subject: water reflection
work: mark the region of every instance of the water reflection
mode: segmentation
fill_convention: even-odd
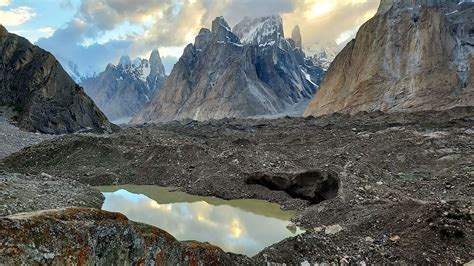
[[[286,228],[289,223],[288,219],[281,219],[260,214],[256,212],[250,212],[234,206],[226,205],[212,205],[205,201],[169,203],[169,194],[166,195],[165,205],[161,203],[157,195],[152,199],[145,195],[132,193],[124,189],[120,189],[114,192],[104,192],[105,198],[103,209],[105,210],[124,213],[129,219],[136,221],[154,225],[167,231],[179,240],[195,240],[209,242],[218,246],[226,251],[253,256],[266,247],[294,235],[302,233],[300,229],[292,232]],[[281,211],[281,217],[288,217],[288,213]],[[258,201],[263,207],[265,202]],[[244,206],[248,206],[250,202],[245,202]],[[268,203],[271,208],[276,207]],[[171,192],[167,193],[180,193],[182,192]],[[273,209],[272,214],[276,214]],[[105,190],[110,191],[110,188]]]

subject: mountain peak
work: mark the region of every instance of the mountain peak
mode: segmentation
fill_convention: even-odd
[[[207,45],[209,41],[211,34],[210,30],[206,28],[202,28],[197,36],[196,36],[194,44],[197,50],[203,50]]]
[[[7,29],[1,24],[0,25],[0,36],[6,36],[8,33]]]
[[[150,61],[157,58],[160,58],[160,54],[158,48],[157,50],[156,48],[152,50],[150,57]]]
[[[112,63],[109,63],[106,67],[106,71],[110,71],[116,68],[115,67]]]
[[[212,32],[214,33],[221,30],[222,29],[229,31],[231,31],[231,30],[227,22],[224,18],[225,17],[219,16],[221,17],[217,17],[212,23]]]
[[[222,17],[217,17],[212,23],[212,32],[216,37],[218,42],[225,42],[240,43],[240,41],[238,37],[232,32],[226,20],[221,16]]]
[[[151,54],[149,60],[151,71],[151,73],[156,74],[162,75],[164,76],[165,75],[165,71],[164,66],[162,63],[162,61],[158,49],[154,49]]]
[[[298,25],[296,25],[293,30],[292,33],[292,38],[295,42],[295,46],[298,48],[302,49],[302,38],[300,28]]]
[[[233,28],[233,32],[240,38],[241,42],[245,44],[264,45],[276,42],[281,38],[284,38],[283,26],[283,22],[282,18],[278,15],[273,15],[271,16],[262,17],[254,18],[246,17]]]
[[[129,56],[127,55],[125,55],[120,58],[118,66],[128,66],[132,65],[132,62]]]

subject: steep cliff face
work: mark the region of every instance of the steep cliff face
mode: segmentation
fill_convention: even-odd
[[[202,29],[196,38],[195,43],[187,46],[182,56],[168,78],[163,88],[152,102],[139,114],[133,119],[133,123],[154,122],[176,120],[189,118],[197,120],[218,119],[226,117],[248,117],[262,115],[272,115],[282,113],[295,106],[310,99],[316,90],[323,73],[321,69],[314,66],[310,60],[306,60],[304,54],[300,49],[296,49],[293,42],[284,38],[282,20],[279,16],[251,19],[247,18],[232,29],[222,17],[216,19],[212,24],[212,30]]]
[[[388,112],[447,109],[455,106],[474,105],[474,87],[469,77],[473,67],[472,60],[474,53],[474,3],[457,1],[432,1],[428,0],[400,1],[387,1],[383,0],[377,15],[361,27],[355,39],[348,44],[336,58],[329,69],[319,91],[305,111],[305,115],[321,115],[335,112],[354,113],[361,111],[374,111],[379,110]]]
[[[54,134],[69,133],[85,129],[96,129],[102,131],[111,131],[111,126],[107,119],[94,103],[84,92],[67,74],[55,58],[49,53],[30,43],[25,39],[16,35],[8,33],[6,29],[0,25],[0,105],[13,106],[18,112],[17,122],[20,127],[26,130]]]
[[[127,56],[123,56],[116,67],[110,63],[105,70],[96,77],[83,80],[82,85],[87,93],[97,104],[110,120],[123,120],[125,122],[135,115],[147,104],[152,100],[156,92],[163,86],[166,77],[164,68],[158,51],[154,50],[151,55],[149,60],[137,58],[134,62]]]

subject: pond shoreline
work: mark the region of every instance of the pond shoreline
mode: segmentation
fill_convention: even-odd
[[[170,188],[154,186],[137,186],[129,185],[125,186],[95,187],[106,197],[101,210],[121,213],[127,216],[130,220],[155,226],[166,231],[182,242],[189,240],[203,242],[208,242],[221,248],[225,251],[249,256],[253,256],[267,247],[289,237],[295,236],[304,232],[296,226],[292,227],[291,219],[297,214],[293,211],[282,211],[278,204],[257,200],[246,199],[242,200],[224,200],[213,197],[199,197],[176,191],[170,192]]]

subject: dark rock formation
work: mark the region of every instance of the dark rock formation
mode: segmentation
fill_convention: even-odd
[[[19,214],[0,218],[0,265],[15,265],[19,264],[28,265],[67,265],[71,264],[84,265],[208,265],[236,265],[249,264],[249,258],[224,252],[219,248],[206,243],[191,242],[179,242],[174,237],[162,230],[152,226],[131,222],[122,214],[112,213],[94,209],[67,209],[35,212]]]
[[[457,0],[445,0],[441,1],[427,0],[405,1],[383,0],[377,15],[361,27],[355,40],[351,41],[336,58],[329,69],[318,93],[305,111],[305,115],[321,115],[335,112],[354,113],[362,111],[375,111],[398,112],[422,110],[441,110],[459,106],[474,106],[474,84],[468,75],[474,66],[472,62],[474,53],[474,2],[461,3]]]
[[[164,68],[158,50],[154,50],[151,55],[149,60],[143,59],[138,59],[133,61],[127,56],[123,56],[117,66],[109,64],[105,70],[96,77],[83,80],[82,84],[86,91],[97,104],[110,120],[118,120],[132,117],[138,113],[155,95],[155,94],[162,86],[166,77]]]
[[[299,173],[287,173],[273,174],[257,173],[249,176],[245,179],[247,184],[258,184],[269,188],[273,190],[279,190],[284,191],[293,197],[304,199],[309,201],[314,204],[320,203],[325,200],[331,199],[336,197],[339,189],[339,179],[337,173],[333,172],[321,171],[315,170]]]
[[[226,117],[248,117],[284,114],[296,106],[306,103],[314,95],[323,74],[321,69],[314,66],[310,60],[306,60],[303,52],[295,47],[292,42],[284,38],[282,20],[278,15],[264,18],[251,19],[247,18],[234,27],[233,32],[222,17],[216,19],[212,24],[212,31],[203,28],[196,38],[194,44],[189,44],[167,80],[163,88],[149,105],[133,119],[134,123],[154,122],[176,120],[189,118],[197,120],[218,119]]]
[[[28,40],[13,34],[8,33],[4,27],[0,25],[0,105],[12,106],[18,113],[17,120],[19,127],[26,130],[54,134],[69,133],[87,129],[93,129],[103,131],[111,131],[111,125],[103,114],[78,85],[71,79],[58,62],[51,54],[31,44]]]

